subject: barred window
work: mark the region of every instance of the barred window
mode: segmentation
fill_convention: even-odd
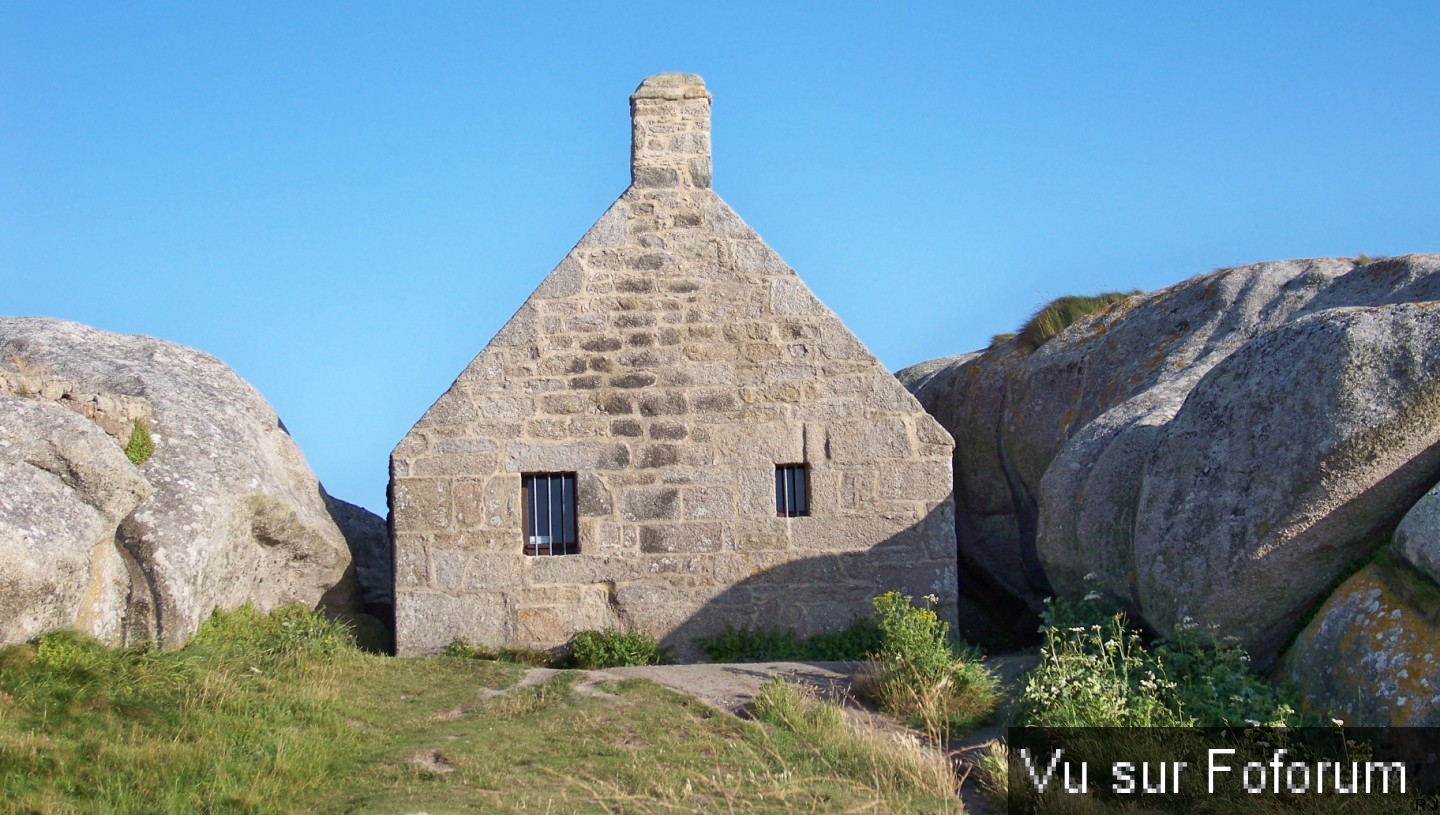
[[[556,474],[527,474],[522,476],[522,485],[526,535],[524,550],[525,555],[563,555],[579,553],[576,526],[575,473]]]
[[[806,464],[791,464],[789,465],[777,465],[775,472],[776,496],[776,512],[779,517],[796,517],[809,515],[808,496],[808,476]]]

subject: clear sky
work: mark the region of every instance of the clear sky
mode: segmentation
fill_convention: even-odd
[[[1275,2],[717,3],[0,2],[0,314],[56,316],[194,346],[227,362],[271,401],[330,492],[384,514],[388,452],[628,183],[628,96],[645,76],[670,70],[702,74],[713,94],[715,188],[891,369],[980,347],[1055,295],[1161,287],[1219,267],[1280,258],[1440,252],[1440,2]]]

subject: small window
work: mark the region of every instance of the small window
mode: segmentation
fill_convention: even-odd
[[[796,517],[809,515],[807,467],[803,464],[793,464],[791,465],[777,465],[775,473],[777,515],[781,517]]]
[[[576,526],[575,473],[559,474],[531,474],[522,476],[524,510],[526,535],[524,549],[525,555],[562,555],[579,553]]]

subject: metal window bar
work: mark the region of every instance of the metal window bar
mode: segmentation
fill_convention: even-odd
[[[776,465],[776,512],[779,517],[796,517],[808,515],[808,502],[805,465]]]
[[[573,554],[577,552],[575,478],[573,474],[544,474],[525,477],[527,512],[527,536],[525,553],[533,555],[554,555]]]

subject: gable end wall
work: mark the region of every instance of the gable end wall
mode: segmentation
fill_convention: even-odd
[[[700,656],[693,640],[732,625],[818,633],[869,614],[871,597],[888,589],[943,598],[939,611],[953,623],[956,575],[949,436],[796,276],[709,188],[707,118],[704,161],[681,155],[671,186],[636,183],[610,208],[394,450],[390,465],[398,652],[403,655],[436,653],[456,639],[483,645],[553,649],[583,629],[637,629],[655,634],[681,660]],[[577,472],[580,554],[529,558],[522,553],[521,474],[533,472]],[[773,468],[794,462],[809,467],[811,515],[776,518]]]

